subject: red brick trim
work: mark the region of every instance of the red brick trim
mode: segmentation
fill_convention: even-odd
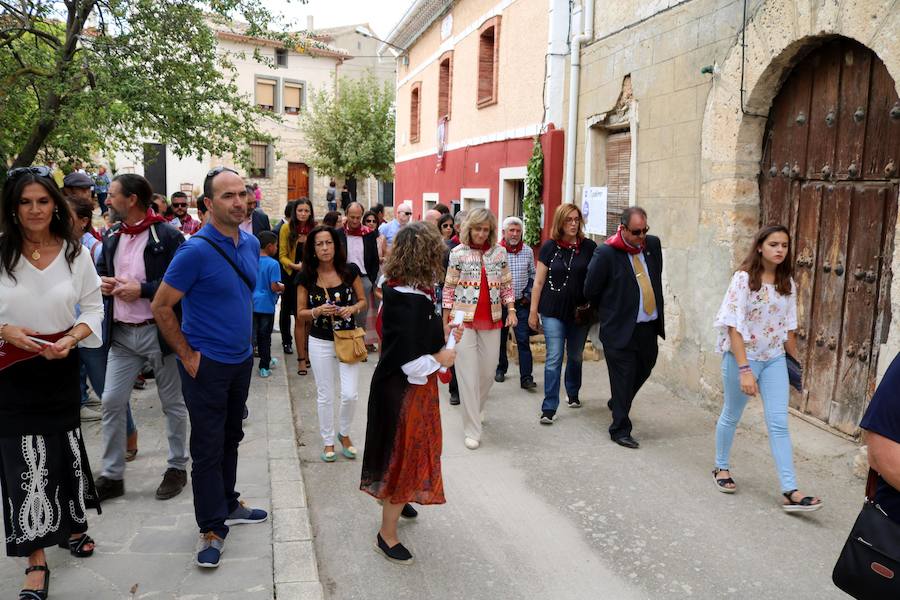
[[[500,34],[500,25],[501,17],[498,15],[485,21],[479,29],[478,57],[477,74],[476,99],[477,107],[482,108],[498,103],[499,56]]]

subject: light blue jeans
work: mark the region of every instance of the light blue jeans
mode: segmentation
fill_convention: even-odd
[[[756,380],[763,403],[765,419],[768,431],[770,445],[783,493],[797,489],[795,473],[792,457],[792,446],[788,429],[788,409],[789,387],[785,355],[765,361],[748,361]],[[729,458],[737,425],[749,398],[741,391],[739,369],[734,355],[729,352],[724,355],[722,365],[724,392],[724,406],[716,426],[716,468],[730,470]]]

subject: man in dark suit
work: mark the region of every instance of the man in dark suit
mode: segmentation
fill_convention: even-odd
[[[247,210],[245,219],[239,226],[242,230],[255,236],[262,231],[271,231],[271,224],[268,215],[260,208],[256,208],[256,201],[251,187],[247,186],[248,193]]]
[[[585,297],[599,308],[600,334],[608,369],[612,398],[609,403],[613,419],[609,430],[611,438],[621,446],[636,449],[640,444],[631,436],[632,424],[629,415],[634,397],[650,375],[658,356],[657,335],[665,340],[664,319],[664,303],[661,280],[663,261],[659,237],[647,235],[647,214],[642,208],[634,206],[623,211],[617,233],[596,249],[589,266],[585,284]]]

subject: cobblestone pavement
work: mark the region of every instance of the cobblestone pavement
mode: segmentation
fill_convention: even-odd
[[[245,436],[240,447],[238,489],[249,505],[276,510],[269,521],[260,525],[239,525],[231,529],[219,569],[199,569],[193,563],[198,532],[194,516],[190,483],[180,495],[167,501],[155,500],[154,493],[166,468],[165,424],[153,380],[149,380],[146,390],[133,392],[132,405],[139,430],[139,452],[135,461],[127,464],[125,496],[104,503],[102,516],[89,512],[90,535],[97,540],[97,550],[91,558],[77,559],[58,547],[47,550],[51,575],[50,589],[52,598],[106,600],[148,598],[159,599],[260,600],[273,598],[277,584],[280,598],[312,599],[321,597],[306,515],[306,504],[296,453],[285,376],[280,366],[267,381],[254,374],[248,402],[250,417],[244,424]],[[23,580],[24,559],[3,558],[0,562],[0,598],[14,598]],[[100,423],[91,421],[82,426],[94,474],[100,474]],[[273,537],[273,524],[279,534]]]
[[[850,465],[857,446],[791,417],[800,489],[823,496],[826,507],[810,516],[786,515],[779,507],[778,485],[757,399],[750,403],[732,455],[739,492],[730,496],[715,491],[712,479],[715,413],[672,395],[651,381],[636,399],[633,416],[641,450],[626,450],[609,441],[608,382],[604,362],[586,362],[581,410],[560,406],[558,421],[550,427],[538,423],[544,365],[536,364],[537,393],[519,389],[517,367],[511,364],[507,382],[493,385],[487,407],[482,448],[472,452],[463,446],[460,408],[449,405],[442,385],[443,471],[447,505],[420,508],[418,520],[400,522],[400,538],[415,554],[415,565],[401,566],[387,562],[373,550],[381,508],[359,488],[360,461],[321,462],[313,377],[289,373],[295,409],[302,423],[300,455],[307,488],[319,570],[326,597],[335,600],[391,599],[592,600],[719,598],[823,600],[846,597],[830,584],[831,569],[862,502],[864,482],[852,476]],[[372,357],[360,373],[360,401],[351,435],[361,452],[364,440],[369,383],[376,361]]]

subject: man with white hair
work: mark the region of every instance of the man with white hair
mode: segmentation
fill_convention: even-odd
[[[384,236],[387,244],[388,251],[390,250],[392,243],[394,237],[401,227],[409,223],[412,215],[412,201],[406,200],[399,205],[395,210],[395,218],[388,222],[382,224],[379,228],[380,233]]]
[[[515,299],[515,308],[518,321],[513,330],[517,344],[521,388],[531,391],[537,387],[532,374],[532,358],[527,320],[530,307],[531,293],[536,271],[533,250],[523,242],[524,223],[518,217],[510,216],[503,221],[503,238],[500,243],[507,250],[509,270],[512,276]],[[495,382],[504,382],[508,367],[507,342],[510,328],[504,327],[501,332],[500,354],[495,377]],[[504,306],[501,322],[505,322],[507,310]]]

